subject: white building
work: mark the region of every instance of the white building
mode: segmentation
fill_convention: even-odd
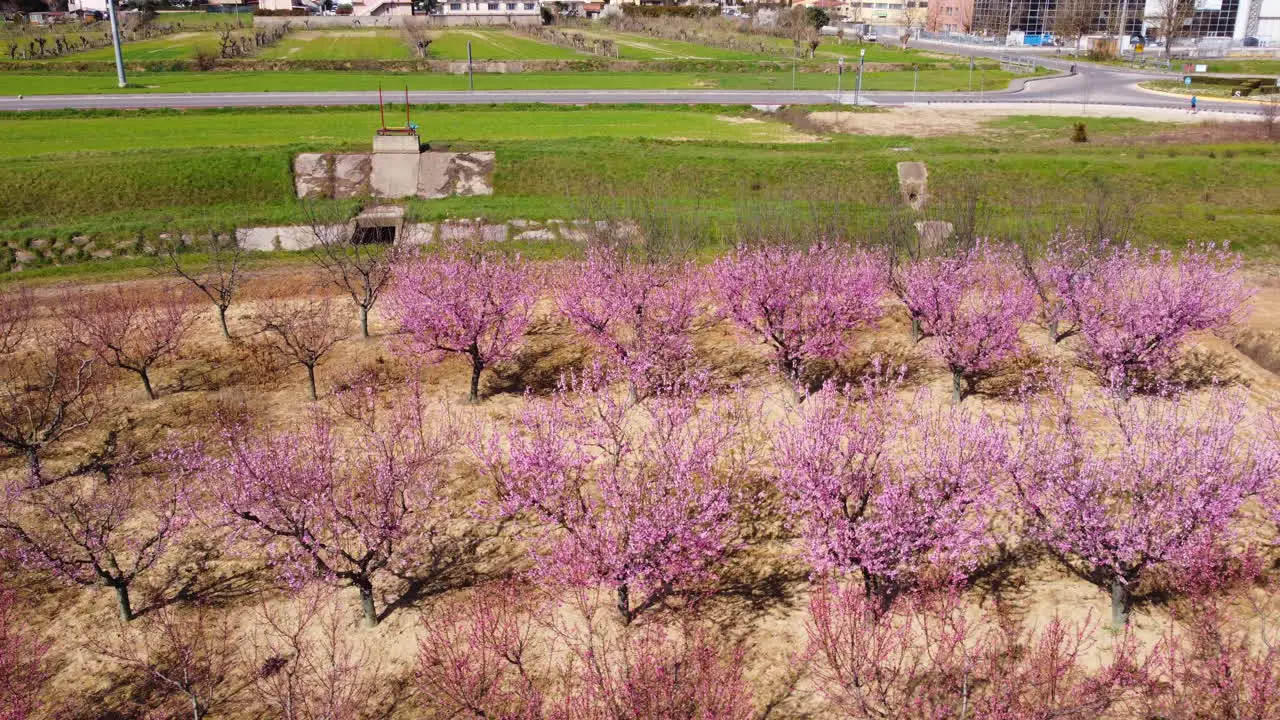
[[[521,16],[540,16],[539,4],[537,0],[441,0],[433,13],[447,17],[466,18],[475,18],[481,22],[490,21],[510,16],[514,18]]]

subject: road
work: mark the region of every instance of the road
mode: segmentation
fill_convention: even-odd
[[[863,92],[859,99],[863,104],[898,105],[913,103],[977,103],[981,102],[1070,103],[1182,108],[1188,104],[1185,98],[1149,93],[1136,88],[1139,81],[1169,76],[1081,63],[1074,75],[1067,74],[1072,60],[1034,56],[1037,61],[1064,74],[1058,76],[1015,81],[1008,90],[981,92]],[[518,103],[578,104],[666,104],[781,105],[829,104],[836,102],[836,93],[823,91],[629,90],[524,90],[480,91],[412,91],[409,99],[416,104],[495,104]],[[0,111],[84,109],[337,106],[377,104],[377,91],[329,92],[155,93],[0,97]],[[1252,105],[1204,100],[1199,104],[1203,111],[1256,114],[1257,108]],[[991,57],[1009,53],[1001,48],[961,48],[920,43],[921,48]],[[839,101],[853,103],[854,92],[844,91]]]

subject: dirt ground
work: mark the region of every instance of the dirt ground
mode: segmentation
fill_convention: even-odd
[[[898,135],[930,137],[958,134],[970,134],[980,131],[987,121],[997,118],[1031,114],[1043,116],[1090,117],[1113,117],[1132,118],[1147,121],[1192,124],[1211,124],[1257,120],[1249,115],[1225,115],[1193,114],[1181,109],[1155,108],[1069,103],[988,103],[971,105],[912,105],[890,108],[874,113],[851,113],[819,112],[808,115],[811,121],[829,131],[871,135]]]
[[[219,335],[213,315],[207,312],[183,358],[156,373],[160,399],[147,403],[134,376],[120,378],[116,386],[123,412],[139,437],[160,438],[212,423],[216,412],[234,404],[276,425],[301,420],[314,407],[305,397],[303,369],[252,360],[242,345],[228,345]],[[803,681],[791,688],[791,674],[803,649],[810,588],[795,540],[774,539],[751,545],[725,573],[725,581],[759,590],[729,593],[706,602],[704,611],[726,642],[744,641],[748,648],[747,663],[758,706],[777,700],[773,718],[825,717],[813,687]],[[16,568],[11,568],[31,605],[31,618],[50,642],[55,673],[46,717],[73,720],[106,717],[105,708],[126,708],[127,677],[85,645],[115,623],[113,600],[105,588],[68,588]],[[591,353],[542,304],[542,318],[532,328],[526,352],[485,379],[483,403],[475,407],[463,403],[469,369],[457,359],[425,368],[419,377],[430,397],[453,406],[469,420],[499,426],[510,424],[528,393],[548,392],[561,372],[581,365]],[[220,545],[226,536],[196,532],[162,566],[141,581],[139,606],[171,600],[174,586],[190,581],[193,595],[205,594],[249,635],[264,603],[277,608],[287,603],[268,569],[255,562],[250,548]],[[1237,338],[1204,338],[1201,343],[1255,399],[1258,409],[1280,403],[1280,272],[1270,267],[1250,271],[1259,292]],[[1110,604],[1102,592],[1047,561],[1021,569],[1015,583],[980,587],[971,594],[974,603],[1000,602],[1038,627],[1057,614],[1072,622],[1105,617]],[[386,718],[416,718],[408,688],[421,627],[418,618],[439,598],[429,597],[393,613],[375,629],[358,628],[356,592],[346,588],[337,592],[349,612],[349,637],[380,659]],[[363,368],[395,384],[415,373],[392,349],[392,327],[375,312],[372,339],[348,338],[317,369],[321,393],[328,395],[335,382]],[[949,397],[949,376],[907,343],[906,317],[892,314],[859,342],[852,363],[876,354],[909,360],[908,392],[929,387],[939,399]],[[707,329],[697,339],[700,357],[726,378],[753,376],[752,393],[777,396],[781,387],[768,377],[762,352],[721,325]],[[232,332],[248,333],[256,299],[275,287],[309,288],[311,274],[287,269],[257,279],[231,311]],[[485,557],[475,570],[482,576],[498,576],[521,565],[515,537],[503,536],[506,547]],[[1168,626],[1168,613],[1160,607],[1139,607],[1134,622],[1139,639],[1153,642]],[[1012,417],[1017,404],[996,394],[972,397],[972,409]],[[1050,345],[1041,331],[1029,326],[1022,335],[1034,354],[1047,359],[1064,357],[1064,350]],[[908,120],[886,113],[854,118],[900,134]],[[453,491],[470,498],[485,491],[473,473],[461,473]],[[912,107],[922,123],[940,124],[957,111]],[[54,308],[68,287],[40,289],[40,302]],[[259,717],[244,709],[218,715],[235,718]],[[1072,376],[1082,386],[1093,382],[1078,369]],[[0,472],[18,473],[21,466],[6,462]],[[84,448],[71,444],[69,454]]]

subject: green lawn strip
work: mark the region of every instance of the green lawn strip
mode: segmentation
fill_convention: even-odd
[[[194,32],[185,31],[150,39],[126,43],[122,45],[122,54],[126,62],[135,61],[189,59],[195,56],[198,48],[217,53],[220,47],[219,33],[210,31]],[[50,60],[51,63],[88,61],[114,61],[114,49],[109,46],[69,54]],[[251,30],[237,30],[234,36],[239,37],[252,32]]]
[[[449,30],[437,33],[427,52],[430,58],[453,60],[467,60],[467,42],[472,44],[472,58],[479,61],[490,60],[538,60],[571,59],[583,57],[575,51],[506,32],[489,30]]]
[[[572,123],[600,112],[597,130],[615,111],[525,112],[523,119],[498,111],[461,113],[457,126],[492,124],[471,139],[446,142],[455,149],[490,149],[498,153],[494,196],[411,203],[421,218],[469,217],[546,219],[584,216],[593,200],[683,205],[691,217],[711,217],[724,232],[707,232],[706,243],[722,243],[737,220],[782,205],[804,219],[815,204],[832,207],[870,236],[883,229],[882,207],[895,195],[896,162],[920,158],[930,165],[931,192],[941,199],[973,179],[981,182],[996,228],[1014,228],[1029,219],[1051,224],[1085,211],[1094,182],[1100,179],[1120,193],[1132,193],[1144,200],[1139,238],[1178,245],[1188,240],[1227,240],[1254,253],[1274,253],[1280,231],[1280,148],[1267,144],[1186,147],[1105,145],[1071,146],[1064,137],[994,146],[980,135],[971,138],[841,137],[815,143],[789,144],[628,139],[621,124],[614,135],[567,137],[592,130],[566,131],[566,137],[495,140],[492,136],[524,122]],[[300,149],[326,149],[326,144],[266,147],[154,148],[151,143],[158,130],[148,126],[134,141],[145,149],[0,158],[0,239],[7,243],[84,233],[129,238],[170,227],[272,225],[303,221],[303,214],[293,197],[291,158]],[[228,111],[220,116],[230,126],[247,128],[262,120],[266,130],[250,133],[245,142],[266,142],[276,116],[259,112],[238,119]],[[299,113],[299,127],[329,125],[326,114]],[[686,114],[661,110],[650,122],[684,123]],[[440,138],[429,123],[424,123],[426,140]],[[731,133],[741,129],[728,122],[716,130]],[[175,113],[173,123],[196,122]],[[113,148],[128,144],[117,134]],[[368,133],[368,124],[347,132]],[[698,122],[716,119],[705,112]]]
[[[1280,59],[1228,59],[1226,60],[1207,60],[1208,71],[1219,73],[1270,75],[1280,75]]]
[[[280,41],[258,53],[257,57],[265,59],[285,59],[308,60],[331,59],[338,60],[361,59],[394,60],[411,58],[410,51],[398,30],[374,30],[308,31],[291,32]]]
[[[465,74],[418,73],[332,72],[131,72],[128,77],[130,88],[117,89],[113,73],[46,74],[42,73],[0,73],[0,95],[37,95],[159,92],[172,93],[192,92],[333,91],[375,90],[380,84],[388,88],[419,90],[467,90],[469,81]],[[475,90],[627,89],[721,89],[744,90],[792,89],[835,91],[836,73],[777,72],[707,73],[593,72],[536,73],[476,73]],[[967,70],[923,70],[918,73],[919,91],[968,91],[970,74]],[[912,72],[866,72],[863,79],[863,90],[912,90],[915,79]],[[999,71],[974,72],[972,91],[1004,89],[1015,75]],[[845,87],[852,91],[855,76],[846,72]]]
[[[149,149],[283,146],[319,149],[367,148],[380,117],[376,108],[300,114],[284,110],[246,114],[191,112],[165,113],[124,113],[110,117],[73,116],[57,119],[31,119],[18,115],[0,116],[0,134],[8,141],[0,145],[0,157],[22,158],[51,153],[106,152],[139,149],[141,141]],[[785,142],[803,137],[783,123],[724,117],[712,113],[634,108],[576,108],[562,113],[492,108],[481,112],[459,112],[451,110],[414,110],[412,118],[433,141],[466,141],[611,137],[729,141],[734,142]]]
[[[1150,89],[1190,96],[1192,95],[1215,98],[1228,98],[1233,97],[1234,85],[1198,82],[1194,78],[1192,84],[1188,87],[1182,80],[1157,80],[1140,83],[1141,86]],[[1280,95],[1274,94],[1262,94],[1255,91],[1247,99],[1264,101],[1273,98],[1280,99]]]
[[[656,60],[686,58],[716,60],[779,60],[777,55],[735,50],[688,42],[669,40],[639,33],[629,33],[594,29],[580,32],[588,37],[610,39],[616,43],[621,59],[646,60]]]

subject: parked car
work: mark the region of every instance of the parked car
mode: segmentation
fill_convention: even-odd
[[[878,36],[876,32],[872,31],[864,35],[863,39],[865,42],[872,43],[878,42]]]

